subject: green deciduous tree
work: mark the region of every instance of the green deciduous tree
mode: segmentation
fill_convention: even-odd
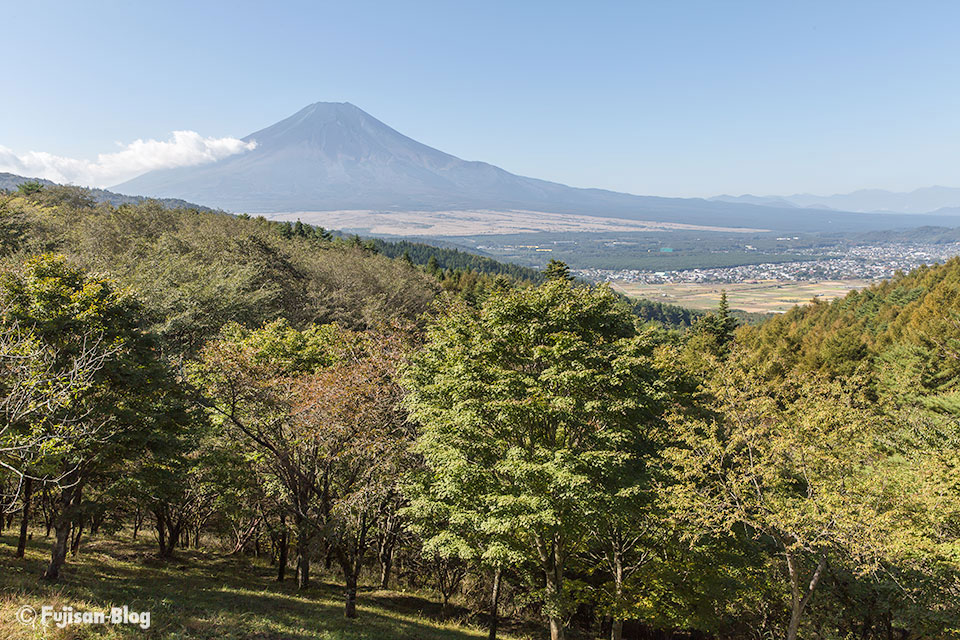
[[[251,331],[234,326],[227,329],[224,338],[207,346],[192,375],[205,394],[203,402],[215,420],[241,436],[257,450],[262,470],[282,486],[296,532],[298,580],[301,589],[309,584],[311,557],[318,541],[323,541],[341,566],[346,582],[345,615],[356,618],[358,579],[385,505],[393,498],[408,454],[408,433],[400,404],[400,390],[393,376],[402,350],[398,338],[382,334],[349,332],[331,324],[296,330],[282,320]]]
[[[411,413],[422,426],[417,446],[428,467],[424,480],[429,486],[412,505],[445,522],[434,544],[476,549],[495,561],[509,558],[512,549],[519,549],[539,566],[545,586],[543,601],[553,640],[563,638],[569,603],[564,590],[568,565],[596,527],[608,494],[620,490],[622,469],[642,466],[653,452],[663,390],[653,356],[653,333],[637,334],[633,318],[608,288],[575,287],[567,278],[555,278],[536,288],[494,291],[476,310],[455,302],[430,328],[426,346],[405,375]]]
[[[55,581],[64,562],[73,521],[80,504],[83,487],[91,478],[119,467],[131,452],[151,447],[184,418],[170,373],[157,358],[155,342],[142,330],[143,318],[136,301],[105,278],[90,275],[71,265],[61,256],[45,255],[28,261],[20,270],[5,272],[0,280],[1,325],[7,336],[28,331],[30,348],[39,354],[39,365],[24,379],[22,367],[6,380],[7,400],[26,389],[30,410],[16,418],[9,416],[4,432],[16,435],[20,453],[30,453],[32,473],[42,482],[54,484],[61,492],[54,520],[56,539],[45,577]]]
[[[785,629],[787,640],[796,640],[808,607],[831,562],[863,574],[878,570],[896,517],[880,478],[873,472],[885,456],[877,444],[886,427],[882,418],[864,399],[840,384],[812,376],[792,377],[776,384],[762,379],[754,373],[731,365],[721,369],[712,388],[717,401],[716,414],[712,419],[682,421],[678,426],[685,444],[669,451],[679,480],[672,488],[674,517],[712,535],[744,530],[761,542],[768,541],[778,549],[789,591],[789,621]]]

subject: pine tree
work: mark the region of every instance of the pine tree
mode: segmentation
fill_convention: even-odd
[[[435,256],[431,255],[426,265],[427,272],[436,277],[440,277],[442,271],[437,260]]]
[[[722,290],[717,313],[718,326],[720,330],[720,336],[722,343],[726,345],[733,340],[735,330],[739,323],[730,313],[726,291]]]
[[[571,276],[569,266],[564,262],[553,259],[551,259],[548,263],[544,271],[545,275],[548,280],[573,280],[573,277]]]
[[[23,183],[18,186],[18,192],[22,195],[28,196],[36,194],[43,190],[43,185],[36,181],[30,181]]]
[[[725,357],[729,352],[729,348],[734,338],[734,333],[739,323],[730,313],[726,292],[722,291],[717,311],[702,317],[695,325],[696,332],[706,339],[711,344],[703,345],[718,357]]]

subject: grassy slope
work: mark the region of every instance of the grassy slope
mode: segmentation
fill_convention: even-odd
[[[294,579],[276,584],[273,568],[248,558],[224,556],[196,551],[179,551],[176,559],[165,563],[154,557],[154,546],[148,538],[139,543],[102,536],[86,542],[78,557],[69,557],[62,582],[54,586],[37,581],[49,553],[49,543],[36,533],[24,560],[13,558],[16,540],[12,535],[0,536],[0,639],[134,638],[175,639],[182,638],[272,640],[290,639],[361,640],[465,640],[486,637],[482,630],[443,621],[439,604],[418,596],[384,591],[365,591],[360,595],[358,620],[345,620],[338,586],[320,582],[302,594],[297,592]],[[144,631],[133,625],[73,626],[63,629],[22,626],[16,619],[17,609],[27,604],[39,611],[41,606],[73,606],[75,610],[103,610],[127,604],[132,611],[151,611],[151,629]]]

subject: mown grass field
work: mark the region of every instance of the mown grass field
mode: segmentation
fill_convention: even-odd
[[[445,617],[439,603],[421,595],[364,589],[359,598],[359,619],[344,619],[340,588],[319,575],[316,584],[300,594],[292,578],[277,584],[273,567],[251,558],[182,549],[171,562],[156,559],[154,544],[148,538],[136,543],[116,538],[95,538],[85,544],[78,556],[69,558],[60,584],[38,582],[49,553],[48,541],[35,534],[24,559],[14,559],[15,537],[8,535],[0,536],[0,639],[11,640],[104,638],[254,640],[470,640],[487,637],[484,630],[464,622],[465,610],[455,608]],[[131,611],[151,611],[150,629],[121,625],[50,627],[24,625],[17,620],[17,611],[25,605],[39,611],[44,604],[58,610],[65,605],[89,612],[127,604]],[[505,639],[526,637],[500,633]]]
[[[851,290],[866,288],[871,281],[861,280],[832,280],[828,281],[806,281],[798,282],[764,281],[744,283],[710,283],[706,284],[684,283],[660,284],[628,283],[616,283],[614,287],[626,295],[677,305],[698,310],[716,309],[722,291],[727,291],[729,307],[749,312],[770,313],[785,312],[794,306],[809,303],[815,297],[824,302],[844,295]]]

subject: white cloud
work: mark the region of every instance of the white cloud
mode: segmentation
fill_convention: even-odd
[[[18,155],[12,150],[0,145],[0,171],[31,177],[44,178],[57,182],[100,187],[114,185],[151,170],[204,164],[256,148],[256,141],[247,142],[234,138],[205,138],[192,131],[175,131],[169,140],[165,141],[137,139],[118,152],[99,154],[95,160],[79,159],[54,155],[46,152],[32,151]]]

